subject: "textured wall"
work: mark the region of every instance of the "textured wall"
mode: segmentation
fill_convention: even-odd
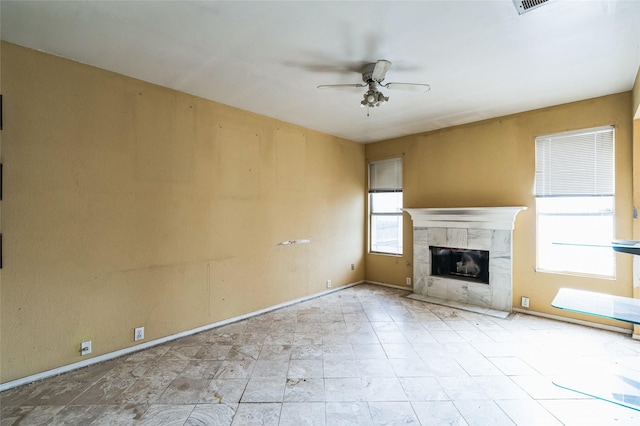
[[[4,259],[1,287],[1,382],[5,382],[85,359],[78,354],[81,341],[93,340],[93,356],[132,346],[134,327],[144,326],[147,341],[320,292],[329,278],[337,286],[364,280],[363,246],[365,197],[364,146],[49,55],[4,43],[1,50],[5,122],[2,141],[5,178],[2,212]],[[309,244],[277,245],[285,240],[309,239]]]
[[[530,310],[629,327],[623,323],[602,320],[592,316],[581,316],[553,309],[550,304],[558,289],[563,286],[576,287],[624,296],[632,296],[632,276],[631,257],[624,254],[616,254],[616,270],[617,278],[613,280],[536,272],[535,233],[536,220],[535,199],[533,195],[535,167],[535,136],[613,124],[616,128],[616,198],[615,237],[629,240],[632,236],[632,121],[630,112],[631,91],[619,94],[562,105],[367,145],[366,156],[370,161],[404,154],[404,207],[410,208],[512,206],[527,206],[528,210],[518,213],[514,233],[513,274],[513,307],[519,307],[521,295],[530,297]],[[406,212],[404,222],[404,256],[396,257],[367,254],[366,259],[366,276],[368,280],[404,285],[406,277],[411,276],[412,267],[406,265],[413,261],[412,234],[412,221]]]

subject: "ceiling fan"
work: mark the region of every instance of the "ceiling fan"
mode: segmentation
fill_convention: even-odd
[[[353,88],[368,87],[368,91],[364,95],[363,99],[361,102],[361,107],[377,107],[382,105],[390,99],[379,91],[379,87],[395,90],[401,90],[417,92],[426,92],[430,90],[430,85],[417,83],[401,83],[393,82],[382,84],[387,72],[391,66],[391,62],[383,59],[373,63],[366,64],[362,69],[362,79],[364,83],[348,84],[318,85],[317,87],[321,89],[328,88]]]

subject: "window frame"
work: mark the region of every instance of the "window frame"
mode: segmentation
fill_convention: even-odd
[[[368,172],[368,254],[374,254],[400,257],[404,254],[403,239],[403,190],[402,185],[403,161],[403,157],[394,157],[376,161],[370,161],[367,168]],[[398,238],[397,251],[382,251],[378,249],[374,250],[374,218],[379,218],[381,217],[393,217],[397,218],[398,226],[397,232]],[[375,204],[373,199],[376,194],[381,194],[384,193],[394,193],[400,195],[400,204],[397,212],[375,212],[374,209]],[[382,168],[384,164],[395,164],[394,176],[389,175],[390,170],[383,171],[384,176],[380,180],[378,174],[372,179],[373,169],[379,164]]]
[[[615,255],[610,245],[615,236],[616,221],[615,212],[616,195],[615,190],[615,127],[611,125],[540,136],[535,139],[535,164],[536,174],[534,192],[536,203],[536,271],[570,275],[615,279],[616,275]],[[558,253],[562,253],[585,256],[600,260],[598,256],[607,256],[598,268],[594,266],[597,262],[575,262],[555,263],[549,260],[552,256],[541,256],[545,247],[549,248],[549,241],[543,246],[543,240],[554,232],[548,229],[542,231],[541,222],[554,218],[577,218],[575,221],[602,218],[609,228],[601,228],[605,235],[599,241],[596,233],[570,237],[564,241],[552,241],[550,244],[565,247],[553,247]],[[555,141],[559,143],[570,142],[565,149],[557,148],[556,153],[557,158],[550,159],[553,151],[551,144]],[[584,153],[592,161],[589,168],[583,167]],[[562,159],[561,167],[551,163],[558,158]],[[555,229],[562,229],[567,237],[572,227],[560,228]],[[564,205],[570,200],[575,200],[572,206]],[[581,173],[585,176],[576,178],[568,175],[577,175]],[[545,263],[541,263],[541,257],[546,258]],[[584,206],[579,208],[579,202],[583,202]],[[600,135],[604,135],[604,139],[599,139]],[[546,149],[550,152],[539,152]]]

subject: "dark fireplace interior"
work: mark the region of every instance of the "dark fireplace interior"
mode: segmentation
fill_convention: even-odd
[[[430,246],[432,271],[430,275],[439,276],[446,276],[449,278],[460,279],[475,282],[489,284],[489,251],[454,248]]]

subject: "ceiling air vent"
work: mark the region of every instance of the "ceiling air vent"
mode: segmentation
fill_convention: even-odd
[[[517,10],[520,15],[533,10],[549,2],[551,0],[512,0]]]

